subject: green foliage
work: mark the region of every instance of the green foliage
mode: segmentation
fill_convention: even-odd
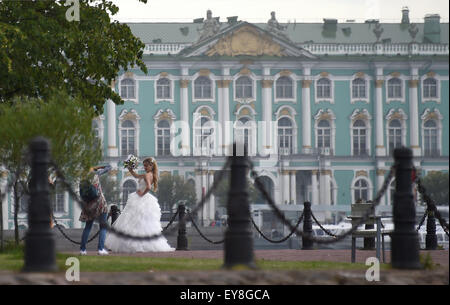
[[[63,172],[67,176],[75,179],[84,176],[92,165],[97,163],[101,158],[101,151],[97,141],[92,131],[92,120],[95,112],[81,100],[70,98],[61,92],[45,101],[33,98],[14,98],[11,105],[0,104],[0,139],[0,163],[11,173],[17,173],[16,178],[28,177],[29,166],[26,154],[30,140],[37,136],[42,136],[50,140],[51,158]]]
[[[69,22],[66,18],[66,13],[69,7],[65,6],[66,0],[57,0],[53,1],[0,1],[0,103],[9,102],[13,96],[27,96],[47,99],[56,92],[65,91],[72,96],[78,97],[95,109],[98,114],[103,112],[103,106],[108,98],[117,104],[123,104],[123,99],[109,87],[121,69],[126,70],[130,67],[138,66],[145,74],[147,69],[142,59],[144,44],[134,36],[127,25],[111,21],[110,17],[118,13],[118,7],[108,0],[80,0],[80,21]],[[137,0],[144,3],[148,0]]]
[[[157,194],[158,200],[163,210],[170,210],[174,204],[177,204],[180,200],[186,201],[186,205],[189,207],[195,206],[197,199],[194,185],[185,180],[182,176],[176,175],[167,174],[161,176],[158,183],[158,189]]]
[[[432,171],[425,176],[422,180],[422,184],[425,188],[428,195],[432,198],[436,205],[448,205],[449,201],[449,187],[448,189],[449,181],[449,172]]]
[[[428,252],[426,255],[420,254],[419,259],[420,257],[420,262],[424,269],[427,270],[431,270],[435,269],[436,266],[432,259],[431,255]]]
[[[230,189],[230,180],[229,176],[230,172],[226,171],[223,180],[218,184],[217,188],[213,192],[213,193],[216,198],[219,207],[226,207],[227,205],[228,196]],[[258,190],[257,190],[252,181],[253,180],[247,179],[247,183],[248,191],[249,198],[248,199],[250,204],[252,204],[256,202],[258,198],[259,194]]]
[[[105,174],[101,176],[100,177],[100,181],[102,188],[103,193],[105,197],[106,201],[108,205],[114,204],[119,205],[121,202],[120,196],[121,192],[121,186],[117,179],[111,175]]]

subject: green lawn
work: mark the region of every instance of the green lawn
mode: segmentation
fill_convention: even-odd
[[[77,256],[80,262],[80,270],[86,272],[147,272],[151,270],[155,271],[194,270],[220,270],[223,264],[223,259],[203,259],[181,258],[165,258],[143,257],[111,256]],[[264,270],[319,270],[342,269],[348,270],[353,269],[358,269],[365,270],[368,268],[365,264],[359,263],[341,263],[321,261],[310,262],[290,261],[256,260],[257,267]],[[8,246],[0,256],[0,270],[16,271],[20,271],[24,265],[23,256],[23,246],[18,247]],[[69,254],[57,254],[57,264],[61,272],[69,268],[65,263],[67,258],[73,256]],[[390,267],[386,264],[381,264],[382,270]]]

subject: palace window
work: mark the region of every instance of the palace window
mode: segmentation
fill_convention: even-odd
[[[276,82],[276,98],[293,98],[293,82],[291,78],[286,76],[281,76],[283,77],[278,78]]]
[[[402,80],[398,78],[392,78],[388,80],[388,98],[402,98]]]
[[[362,120],[356,120],[353,125],[353,135],[352,139],[353,143],[353,155],[367,155],[367,131],[365,122]]]
[[[157,129],[157,155],[160,156],[170,155],[170,123],[166,120],[162,120],[158,122]]]
[[[208,77],[204,76],[199,76],[194,82],[194,98],[199,99],[207,99],[212,98],[212,86],[211,81]]]
[[[430,119],[425,122],[423,126],[424,140],[424,155],[427,156],[438,156],[439,154],[438,141],[438,128],[437,124],[435,120]]]
[[[398,148],[402,146],[402,126],[401,122],[397,119],[393,119],[389,124],[388,131],[388,137],[389,153],[391,156],[395,148]]]
[[[236,81],[236,98],[252,98],[253,96],[253,83],[251,79],[249,77],[245,76],[240,76]]]
[[[278,120],[278,140],[279,150],[280,154],[284,155],[288,155],[293,153],[293,126],[292,121],[288,118],[284,117]]]
[[[317,98],[331,98],[331,81],[327,78],[322,78],[317,81],[317,89],[316,87],[317,93]]]
[[[122,156],[126,156],[130,154],[136,155],[137,154],[136,145],[136,131],[135,126],[133,122],[129,120],[126,120],[122,122],[121,135],[121,154]]]
[[[121,82],[121,97],[125,99],[135,99],[135,81],[132,79],[126,78],[128,79],[123,79]]]
[[[61,185],[56,184],[53,203],[53,212],[58,213],[65,213],[65,196],[64,191],[61,187]]]
[[[198,155],[210,155],[214,147],[214,141],[213,137],[214,131],[211,121],[208,117],[202,117],[198,119],[194,128],[194,143],[197,156]]]
[[[355,202],[359,200],[367,201],[368,199],[369,187],[367,181],[364,179],[360,179],[356,181],[353,189],[354,193],[354,198]]]
[[[318,122],[317,133],[317,146],[319,149],[330,148],[331,148],[331,129],[330,122],[327,120],[322,120]]]
[[[171,97],[171,81],[167,78],[161,78],[157,80],[156,91],[157,89],[157,99],[170,99]]]
[[[132,180],[128,180],[124,182],[122,190],[122,205],[124,208],[126,204],[128,199],[129,194],[130,194],[136,191],[137,190],[137,186],[135,182]]]
[[[426,98],[437,98],[438,96],[438,91],[437,80],[434,78],[428,78],[423,81],[423,97]]]
[[[357,78],[352,81],[352,98],[366,98],[366,82],[364,79],[360,78]]]

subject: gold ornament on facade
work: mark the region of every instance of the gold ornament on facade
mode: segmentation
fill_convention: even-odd
[[[283,115],[291,116],[290,115],[290,113],[288,109],[283,109],[280,114]]]
[[[376,171],[376,175],[379,176],[384,176],[386,172],[386,170],[381,169],[377,169]]]
[[[289,76],[293,73],[291,71],[287,70],[283,70],[279,72],[280,76]]]
[[[312,175],[317,175],[318,174],[318,170],[313,170],[311,171]]]
[[[283,49],[279,44],[275,43],[269,35],[261,33],[253,27],[249,26],[244,26],[233,33],[227,36],[222,38],[205,53],[208,56],[220,55],[221,56],[236,56],[240,55],[259,56],[263,55],[276,56],[286,56],[286,55]]]
[[[231,83],[231,80],[217,80],[216,83],[219,89],[220,88],[228,88],[230,83]]]
[[[167,72],[160,72],[160,77],[168,77],[169,75],[169,73]]]
[[[320,174],[323,175],[327,175],[332,176],[332,171],[330,170],[320,170]]]
[[[395,111],[397,112],[394,112],[390,118],[390,122],[391,121],[395,119],[399,119],[401,120],[403,119],[403,115],[398,111]]]
[[[360,78],[364,78],[365,77],[365,73],[363,72],[358,72],[357,74],[356,72],[356,77]]]
[[[435,112],[429,112],[427,116],[426,116],[424,121],[433,120],[438,120],[439,118],[438,114]]]
[[[210,116],[209,111],[207,109],[203,108],[202,110],[201,108],[200,114],[203,116]]]
[[[358,120],[366,120],[368,119],[366,114],[362,113],[357,114],[353,119],[353,123],[354,122]]]
[[[134,120],[136,119],[136,115],[134,114],[135,113],[129,112],[125,114],[122,119],[123,121],[128,120]]]
[[[250,65],[254,63],[253,60],[245,59],[241,59],[239,63],[245,66]]]
[[[273,80],[261,80],[262,88],[272,88],[273,84]]]
[[[418,86],[419,80],[409,80],[409,87],[412,88],[417,88]]]
[[[210,71],[209,69],[200,69],[198,73],[199,73],[200,76],[209,76],[211,72]]]
[[[401,73],[399,72],[393,72],[389,74],[393,77],[400,77]]]
[[[186,79],[181,79],[180,82],[180,88],[188,88],[189,83],[190,81]]]
[[[329,73],[324,71],[325,72],[321,72],[320,75],[322,77],[328,77],[329,75]]]
[[[362,176],[367,177],[368,177],[368,176],[367,172],[363,170],[358,170],[360,171],[357,171],[355,176],[358,177]]]
[[[310,86],[312,82],[311,80],[302,80],[302,87],[305,88],[310,88]]]
[[[435,77],[436,75],[436,73],[432,71],[428,72],[426,75],[429,77]]]
[[[125,78],[133,78],[134,77],[134,73],[129,71],[124,74],[125,76]]]
[[[240,114],[243,115],[250,115],[250,113],[248,109],[246,108],[245,108],[241,110]]]
[[[242,68],[239,73],[239,74],[244,75],[250,75],[251,73],[251,72],[248,68],[244,67],[246,68]]]
[[[382,88],[383,84],[384,84],[384,80],[375,80],[376,89],[377,88]]]

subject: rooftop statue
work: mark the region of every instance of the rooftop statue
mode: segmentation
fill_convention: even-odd
[[[271,19],[269,19],[267,25],[266,29],[270,32],[277,36],[280,36],[285,39],[290,40],[284,32],[287,28],[287,26],[282,26],[281,23],[280,25],[276,19],[274,10],[271,13]]]
[[[206,20],[204,20],[202,29],[200,30],[196,29],[200,34],[199,42],[205,39],[213,36],[219,31],[220,27],[220,23],[216,18],[212,18],[212,14],[211,10],[207,10],[207,16]]]

